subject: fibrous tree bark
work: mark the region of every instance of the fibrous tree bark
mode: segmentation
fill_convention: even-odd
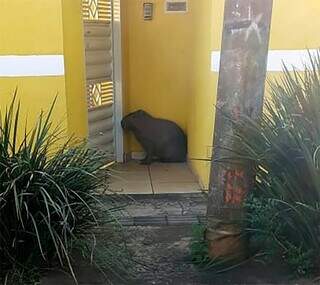
[[[215,129],[213,145],[214,150],[211,168],[207,216],[208,222],[206,235],[209,245],[209,252],[212,257],[222,257],[226,256],[240,258],[245,254],[246,244],[241,235],[241,229],[238,222],[243,217],[243,202],[248,192],[252,188],[254,181],[254,174],[251,167],[246,161],[228,162],[218,162],[224,157],[230,157],[234,151],[239,150],[239,146],[235,144],[232,138],[234,131],[234,122],[239,121],[243,115],[249,116],[254,119],[258,119],[262,112],[265,84],[272,6],[273,0],[225,0],[225,7],[218,89],[216,108],[217,108],[214,130]]]

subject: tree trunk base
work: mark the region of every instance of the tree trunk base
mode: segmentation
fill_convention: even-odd
[[[239,261],[246,259],[248,255],[248,251],[247,240],[243,235],[239,227],[235,225],[221,225],[217,228],[208,228],[206,232],[206,237],[208,244],[208,254],[211,259],[224,259],[232,261]]]

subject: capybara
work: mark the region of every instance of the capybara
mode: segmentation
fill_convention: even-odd
[[[185,134],[181,128],[175,123],[171,121],[163,119],[155,118],[143,110],[138,110],[124,117],[121,123],[123,129],[132,132],[144,149],[146,153],[146,157],[140,162],[144,164],[151,164],[154,159],[161,162],[182,162],[186,161],[187,151],[187,139]]]

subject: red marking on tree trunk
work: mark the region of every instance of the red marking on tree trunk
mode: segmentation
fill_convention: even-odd
[[[225,203],[228,204],[238,205],[242,204],[245,198],[247,193],[245,177],[245,174],[243,170],[229,170],[225,171],[224,179],[225,183],[224,196]]]

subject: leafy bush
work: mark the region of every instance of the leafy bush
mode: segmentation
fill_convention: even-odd
[[[209,256],[208,248],[208,244],[206,240],[205,239],[205,229],[206,229],[204,225],[196,224],[192,226],[192,240],[190,246],[191,255],[192,261],[193,263],[201,268],[208,268],[212,265],[212,261]]]
[[[235,153],[233,159],[245,159],[256,168],[256,186],[247,202],[248,230],[254,243],[264,250],[268,256],[282,256],[287,263],[298,275],[307,275],[319,268],[320,238],[320,116],[320,53],[310,57],[310,63],[306,64],[306,71],[302,73],[297,71],[292,72],[284,67],[284,74],[281,79],[270,82],[270,97],[266,100],[264,113],[259,123],[247,117],[235,124],[236,132],[234,136],[234,142],[241,146],[242,152],[241,156]]]
[[[61,267],[68,268],[75,279],[71,254],[80,241],[94,240],[94,229],[101,219],[110,223],[114,222],[112,208],[103,206],[97,190],[102,187],[105,181],[99,174],[99,170],[106,162],[107,156],[98,151],[89,149],[82,145],[76,145],[71,141],[62,144],[60,129],[54,129],[50,120],[51,109],[48,115],[41,114],[34,128],[29,132],[25,131],[23,136],[19,141],[18,134],[27,126],[20,126],[20,105],[13,102],[1,117],[0,126],[0,269],[0,277],[8,283],[27,283],[26,277],[37,276],[40,272],[36,269],[50,266],[57,259]]]
[[[282,211],[278,209],[277,202],[273,199],[263,199],[251,197],[247,200],[248,220],[248,226],[247,230],[251,237],[251,248],[254,253],[259,252],[258,256],[260,260],[267,263],[271,263],[276,258],[281,258],[297,276],[308,276],[312,274],[316,271],[318,262],[317,251],[309,245],[304,243],[296,237],[292,235],[292,229],[288,225],[285,218],[278,214]],[[292,224],[296,223],[293,216]]]

